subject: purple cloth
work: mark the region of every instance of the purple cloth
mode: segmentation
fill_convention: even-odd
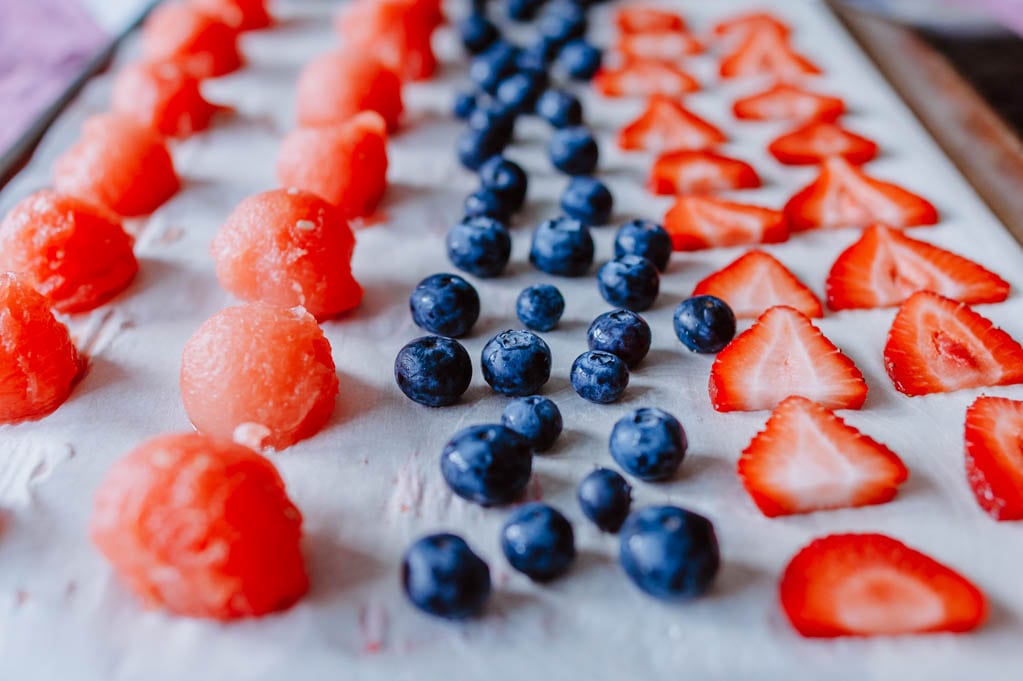
[[[95,22],[78,0],[0,0],[0,122],[0,155],[21,136],[41,113],[56,100],[63,91],[81,72],[84,67],[111,39]]]

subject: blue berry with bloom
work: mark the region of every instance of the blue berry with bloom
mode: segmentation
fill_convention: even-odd
[[[668,264],[672,251],[672,244],[670,236],[662,226],[650,220],[634,219],[622,225],[616,233],[614,251],[616,258],[626,255],[635,255],[644,257],[651,261],[659,271],[664,271]]]
[[[469,77],[483,91],[493,95],[501,81],[515,71],[519,48],[503,40],[496,40],[487,49],[472,60],[469,69]]]
[[[576,39],[570,41],[563,46],[558,56],[558,63],[568,76],[574,80],[587,81],[591,79],[600,68],[602,61],[602,54],[600,49],[582,39]]]
[[[478,171],[482,187],[495,193],[503,199],[511,212],[517,212],[524,203],[528,188],[528,177],[524,170],[518,164],[503,156],[494,156],[481,165]]]
[[[629,371],[627,365],[618,357],[610,353],[597,351],[587,351],[578,356],[571,367],[570,380],[573,388],[579,396],[588,401],[600,404],[609,404],[620,400],[629,384]]]
[[[511,217],[512,212],[511,208],[503,197],[491,189],[480,188],[467,196],[464,203],[463,214],[463,219],[478,217],[488,217],[503,223],[507,223]]]
[[[476,109],[478,101],[476,94],[471,92],[461,92],[456,95],[453,106],[453,113],[455,117],[461,120],[467,120]]]
[[[509,18],[516,21],[530,21],[535,17],[546,0],[508,0],[506,3],[506,8]]]
[[[563,90],[553,89],[547,89],[538,99],[535,108],[537,114],[555,128],[562,128],[580,126],[583,121],[583,112],[581,104],[576,96]]]
[[[580,221],[565,217],[560,217],[555,219],[546,221],[537,226],[533,232],[530,253],[530,262],[538,269],[549,274],[571,277],[581,276],[587,273],[592,265],[594,254],[594,243],[589,229]]]
[[[597,468],[585,477],[580,483],[577,489],[577,497],[582,511],[598,528],[605,532],[614,533],[618,531],[628,515],[631,505],[631,487],[621,474],[606,468]]]
[[[485,380],[496,392],[513,397],[535,394],[550,378],[552,359],[549,347],[544,340],[532,332],[523,330],[507,330],[496,335],[487,342],[482,351],[481,361],[482,373]]]
[[[511,566],[536,581],[549,581],[565,573],[575,560],[576,554],[572,525],[563,514],[547,504],[535,502],[518,507],[512,512],[501,531],[501,545],[503,553]]]
[[[527,440],[514,431],[499,424],[485,424],[468,427],[456,433],[443,449],[440,461],[442,475],[453,492],[466,500],[486,506],[491,506],[509,503],[519,498],[527,486],[532,470],[532,451]]]
[[[503,223],[488,217],[475,217],[460,222],[449,230],[446,240],[447,253],[450,260],[458,269],[481,278],[495,277],[501,274],[505,268],[509,259],[511,250],[511,240],[509,231]]]
[[[709,295],[702,295],[689,298],[681,302],[674,311],[673,322],[676,335],[683,344],[694,352],[711,354],[719,352],[734,338],[736,331],[736,321],[733,311],[723,300]]]
[[[546,72],[541,70],[530,70],[528,71],[519,71],[508,76],[500,82],[496,90],[495,96],[497,100],[516,113],[520,114],[533,111],[537,100],[547,86],[547,79]]]
[[[498,128],[485,128],[479,129],[470,127],[460,133],[456,140],[456,152],[460,163],[469,170],[476,170],[488,159],[502,152],[507,142],[503,131]]]
[[[567,2],[551,3],[544,12],[537,23],[537,27],[540,35],[552,41],[560,47],[575,39],[582,38],[587,30],[587,21],[585,12],[573,3]]]
[[[440,407],[455,404],[471,383],[471,359],[462,345],[453,339],[440,336],[428,336],[414,340],[402,347],[395,359],[394,374],[396,382],[401,390],[411,400],[430,407]]]
[[[613,205],[613,198],[611,193],[603,183],[593,177],[583,176],[572,177],[562,194],[560,204],[562,211],[567,215],[589,225],[602,225],[609,223]]]
[[[620,545],[619,562],[635,585],[650,595],[663,600],[689,599],[705,594],[712,586],[720,566],[719,547],[713,525],[707,518],[694,512],[671,506],[655,506],[636,511],[628,517],[620,531]]]
[[[547,71],[555,58],[561,45],[546,37],[542,36],[537,40],[520,50],[516,62],[517,69],[524,71]]]
[[[432,333],[452,337],[460,337],[468,333],[479,317],[480,309],[480,301],[477,290],[462,277],[449,273],[438,273],[430,276],[422,280],[411,293],[409,304],[413,320],[416,325]]]
[[[458,24],[458,31],[463,45],[469,54],[479,54],[496,42],[500,37],[500,32],[494,24],[481,13],[474,13],[469,15]]]
[[[503,104],[494,100],[477,101],[477,106],[470,114],[467,120],[469,129],[479,131],[488,131],[493,138],[493,143],[502,149],[510,143],[514,135],[516,120],[516,113]]]
[[[555,328],[563,314],[565,307],[565,301],[563,296],[556,286],[548,284],[529,286],[521,291],[516,301],[516,315],[524,325],[532,330],[546,332]]]
[[[464,619],[481,613],[491,593],[491,583],[489,567],[468,545],[461,537],[448,533],[440,533],[424,537],[416,541],[405,553],[402,564],[402,582],[406,595],[415,607],[428,614],[452,620]]]
[[[684,459],[688,444],[686,434],[680,422],[666,411],[657,408],[645,407],[634,410],[616,422],[611,434],[609,447],[612,457],[626,472],[644,481],[657,481],[669,479],[675,474]]]
[[[659,293],[660,276],[656,267],[648,260],[640,256],[626,255],[608,262],[601,267],[597,276],[599,290],[603,298],[612,306],[625,308],[637,312],[649,309],[655,301]]]
[[[502,415],[502,424],[518,433],[528,440],[534,451],[540,452],[549,450],[560,435],[563,428],[562,414],[556,404],[549,398],[533,395],[515,399],[507,405]]]
[[[652,333],[649,325],[640,315],[628,310],[620,309],[601,314],[591,324],[587,333],[588,345],[591,350],[607,352],[614,354],[623,360],[630,369],[636,367],[648,353],[652,342]]]
[[[592,173],[597,166],[599,155],[599,149],[596,141],[592,133],[588,128],[581,126],[556,129],[548,142],[548,151],[551,162],[559,170],[570,175],[586,175]]]

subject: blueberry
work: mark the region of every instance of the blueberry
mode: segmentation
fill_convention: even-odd
[[[463,120],[468,119],[475,110],[478,102],[477,97],[474,93],[468,92],[461,92],[456,95],[453,107],[453,112],[456,118]]]
[[[502,156],[498,156],[490,159],[481,165],[478,172],[482,186],[496,193],[502,197],[511,211],[516,213],[522,206],[526,196],[528,185],[528,178],[524,170],[516,163]]]
[[[638,312],[651,308],[659,292],[660,277],[657,269],[652,262],[643,257],[634,255],[626,255],[608,262],[601,267],[597,274],[598,287],[603,298],[611,305]]]
[[[529,286],[521,291],[517,299],[516,308],[517,316],[522,323],[529,328],[538,331],[549,331],[556,327],[564,311],[565,305],[564,298],[561,293],[555,286],[548,284]]]
[[[595,178],[584,176],[572,177],[562,194],[560,203],[562,211],[570,217],[574,218],[588,225],[603,225],[609,222],[613,204],[613,198],[610,192],[604,184]]]
[[[587,351],[577,357],[572,366],[570,376],[572,387],[583,399],[600,404],[608,404],[618,401],[622,396],[629,382],[629,371],[624,361],[610,353],[598,351]]]
[[[472,13],[458,24],[458,30],[463,45],[470,54],[478,54],[484,51],[500,38],[500,33],[496,26],[481,13]]]
[[[542,36],[540,38],[520,51],[516,61],[516,67],[521,70],[528,71],[546,71],[551,63],[555,58],[561,45],[549,38]]]
[[[538,98],[547,86],[547,77],[544,71],[531,70],[514,73],[503,79],[497,88],[495,95],[496,99],[514,112],[519,114],[533,111]]]
[[[582,39],[576,39],[570,41],[563,46],[558,57],[558,63],[572,79],[583,81],[590,80],[600,67],[602,60],[602,54],[599,49]]]
[[[551,161],[556,168],[569,175],[585,175],[590,173],[596,168],[599,155],[599,150],[593,135],[590,130],[582,126],[575,126],[555,130],[550,139],[548,146],[548,150]]]
[[[562,90],[548,89],[538,98],[535,108],[537,114],[555,128],[563,128],[582,125],[582,108],[577,96]]]
[[[496,128],[490,128],[478,129],[471,127],[461,132],[456,141],[456,153],[461,164],[467,169],[476,170],[488,159],[502,152],[506,142],[504,132]]]
[[[413,340],[400,349],[394,364],[394,376],[399,387],[408,398],[418,403],[432,407],[448,406],[456,402],[467,389],[471,381],[472,367],[468,353],[460,343],[450,338],[438,336],[428,336]]]
[[[562,217],[546,221],[537,226],[533,233],[529,261],[538,269],[549,274],[572,277],[585,275],[592,265],[594,250],[594,243],[588,228],[578,220]]]
[[[708,295],[691,297],[683,301],[676,308],[673,319],[675,332],[680,341],[691,350],[700,353],[716,353],[723,349],[735,336],[736,322],[734,314],[730,307],[721,299]]]
[[[507,405],[502,415],[502,424],[517,432],[529,441],[534,451],[545,451],[551,448],[563,430],[563,420],[559,409],[553,401],[545,397],[535,395],[515,399]]]
[[[513,45],[502,40],[497,40],[482,53],[474,58],[470,64],[469,73],[470,78],[481,90],[493,95],[501,80],[512,73],[515,67],[519,49]]]
[[[465,198],[463,213],[464,219],[483,216],[505,223],[510,219],[512,211],[506,200],[492,189],[480,188]]]
[[[491,592],[491,583],[489,569],[486,563],[474,553],[462,538],[454,534],[443,533],[426,536],[418,540],[406,551],[402,566],[402,579],[404,590],[415,607],[429,614],[449,619],[463,619],[481,612]]]
[[[646,321],[640,316],[632,311],[621,309],[600,314],[590,325],[587,335],[589,349],[614,354],[624,361],[630,369],[636,367],[648,353],[652,339],[651,329]]]
[[[468,427],[458,432],[445,446],[442,452],[440,464],[443,477],[454,493],[467,500],[486,506],[498,505],[511,502],[518,498],[526,488],[531,474],[532,462],[532,452],[527,441],[513,430],[497,424],[485,424]]]
[[[487,342],[482,351],[481,364],[484,379],[498,393],[514,397],[534,394],[549,380],[552,361],[550,349],[544,340],[530,331],[507,330],[496,335]]]
[[[469,115],[467,122],[470,129],[480,131],[488,131],[493,139],[492,143],[502,148],[511,142],[514,133],[516,118],[515,112],[500,102],[490,100],[477,103],[476,109]]]
[[[672,250],[672,242],[670,236],[662,226],[649,220],[636,219],[623,224],[618,230],[615,240],[615,258],[625,255],[636,255],[644,257],[651,261],[659,271],[664,271],[669,261]]]
[[[459,337],[468,333],[479,317],[480,309],[480,300],[476,289],[460,276],[448,273],[433,274],[422,280],[411,293],[409,304],[413,320],[416,325],[434,334],[452,337]]]
[[[598,467],[583,479],[577,488],[577,497],[583,513],[602,531],[613,533],[618,531],[628,514],[631,504],[631,487],[622,475],[612,470]]]
[[[545,11],[538,22],[538,30],[541,36],[549,39],[559,46],[563,46],[571,40],[581,38],[585,35],[587,28],[586,14],[580,10],[575,12],[551,11]],[[562,6],[574,6],[570,3],[557,3]]]
[[[506,5],[509,18],[518,21],[528,21],[533,19],[546,0],[508,0]]]
[[[537,502],[523,505],[512,512],[501,531],[501,544],[503,553],[512,567],[537,581],[547,581],[564,574],[575,560],[576,553],[572,526],[563,514],[547,504]]]
[[[451,262],[459,269],[482,278],[495,277],[502,273],[510,257],[511,243],[509,231],[504,224],[488,217],[475,217],[463,221],[450,228],[446,239],[447,253]]]
[[[610,437],[610,452],[615,461],[628,473],[644,481],[655,481],[668,479],[674,475],[684,458],[688,444],[685,432],[680,422],[670,414],[658,408],[640,408],[629,413],[615,424]]]
[[[629,516],[620,531],[620,562],[626,573],[641,590],[655,597],[667,600],[700,596],[710,589],[720,565],[719,547],[712,523],[706,518],[694,512],[671,506],[657,506],[640,510]]]

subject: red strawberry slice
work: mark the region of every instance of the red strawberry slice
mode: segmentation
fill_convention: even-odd
[[[938,219],[937,211],[929,201],[895,184],[873,178],[841,157],[832,157],[824,161],[817,179],[790,199],[784,209],[793,232],[819,228],[864,227],[876,222],[882,222],[895,227],[921,226],[935,224]]]
[[[965,462],[967,477],[979,505],[996,520],[1023,520],[1023,402],[1002,398],[981,396],[967,409],[965,424]]]
[[[682,32],[686,30],[686,24],[684,20],[679,14],[655,7],[641,4],[619,8],[615,16],[615,22],[620,32],[627,34],[638,34],[655,32],[672,31]]]
[[[749,329],[738,336],[717,355],[710,372],[709,391],[713,408],[721,412],[771,409],[791,395],[803,396],[831,409],[859,409],[865,401],[868,388],[858,368],[799,311],[785,306],[769,308]]]
[[[687,57],[704,52],[704,45],[694,36],[685,32],[674,30],[657,30],[657,31],[634,34],[624,34],[618,39],[617,49],[628,61],[642,60],[660,61],[668,63],[677,63]]]
[[[783,212],[758,206],[731,202],[715,198],[692,195],[694,196],[679,196],[664,218],[664,227],[671,237],[674,251],[691,251],[719,247],[783,242],[788,239],[788,227]]]
[[[816,539],[794,556],[783,573],[780,584],[781,605],[794,628],[805,637],[872,636],[938,632],[966,632],[977,628],[985,620],[987,608],[985,597],[974,585],[955,571],[897,540],[881,534],[839,534]]]
[[[789,79],[821,74],[821,70],[807,58],[797,53],[789,43],[785,33],[775,28],[763,28],[750,32],[733,52],[722,59],[719,69],[720,76],[726,79],[768,76],[780,79]]]
[[[868,228],[859,239],[839,256],[830,271],[826,284],[828,306],[833,310],[882,307],[898,305],[916,291],[927,290],[969,304],[1002,302],[1008,297],[1010,284],[975,262],[927,243],[909,237],[900,231],[878,224]]]
[[[731,307],[737,318],[756,318],[769,308],[779,305],[784,305],[795,309],[809,317],[822,317],[822,308],[820,302],[811,290],[790,272],[781,262],[762,250],[751,250],[722,269],[708,276],[696,285],[692,295],[712,295],[725,301]]]
[[[649,187],[653,193],[662,195],[679,194],[703,194],[736,189],[755,188],[761,186],[761,180],[753,167],[744,161],[706,150],[694,151],[683,150],[666,153],[657,158],[651,171]]]
[[[593,77],[593,86],[602,94],[608,97],[648,97],[655,95],[679,96],[700,90],[700,84],[695,78],[680,68],[659,61],[632,61],[620,67],[614,68],[603,68]]]
[[[964,304],[928,291],[919,291],[910,296],[901,306],[892,324],[884,350],[886,370],[896,389],[909,396],[913,396],[971,388],[1023,383],[1023,348],[1013,338]]]
[[[753,120],[824,121],[835,121],[845,112],[845,103],[841,98],[814,93],[786,83],[779,83],[765,91],[737,100],[733,105],[733,113],[736,118],[743,120]]]
[[[790,34],[791,30],[785,23],[773,15],[763,12],[753,12],[728,18],[718,23],[713,30],[714,35],[728,41],[743,40],[753,33],[765,30],[777,31],[786,37]]]
[[[769,517],[886,503],[895,497],[899,485],[907,479],[908,471],[898,456],[888,448],[848,425],[831,411],[803,397],[794,396],[786,399],[773,411],[763,430],[755,436],[738,461],[738,474],[745,488],[764,515]]]
[[[851,132],[834,123],[815,121],[779,137],[769,145],[768,150],[779,162],[789,165],[812,165],[822,163],[827,157],[840,156],[850,163],[856,165],[861,165],[875,158],[878,151],[878,145],[870,139]]]
[[[696,150],[705,149],[727,142],[727,136],[714,125],[687,109],[675,99],[661,95],[654,95],[649,99],[647,107],[641,116],[620,130],[618,141],[619,147],[626,150],[648,150],[661,152],[671,150]]]

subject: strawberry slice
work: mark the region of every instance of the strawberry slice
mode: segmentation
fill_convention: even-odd
[[[818,75],[822,72],[816,65],[793,49],[786,34],[776,28],[766,27],[749,32],[734,51],[722,59],[719,68],[720,77],[727,79],[768,76],[780,79],[791,79],[809,75]]]
[[[824,121],[835,121],[845,112],[845,102],[840,98],[811,92],[787,83],[779,83],[765,91],[739,99],[733,105],[733,113],[736,118],[743,120],[779,121],[784,120],[796,122],[817,120]]]
[[[967,477],[979,505],[996,520],[1023,520],[1023,435],[1023,402],[1002,398],[981,396],[967,409],[965,424],[965,464]]]
[[[779,305],[784,305],[795,309],[809,317],[821,317],[823,313],[819,300],[810,289],[797,278],[778,260],[764,251],[755,248],[720,270],[705,278],[696,285],[692,295],[712,295],[727,302],[737,318],[756,318],[769,308]]]
[[[849,131],[834,123],[815,121],[779,137],[769,145],[768,150],[779,162],[789,165],[808,165],[821,164],[827,157],[840,156],[853,165],[861,165],[875,158],[878,151],[878,145],[869,139]]]
[[[626,150],[647,150],[659,152],[673,150],[698,150],[705,149],[727,142],[727,136],[714,125],[687,109],[675,99],[661,95],[654,95],[649,100],[645,111],[636,119],[621,130],[618,139],[619,147]]]
[[[616,50],[623,55],[628,61],[643,60],[659,61],[669,63],[677,63],[687,57],[704,52],[704,45],[694,36],[685,32],[674,30],[657,30],[657,31],[634,34],[624,34],[619,37]]]
[[[916,291],[927,290],[969,304],[1002,302],[1008,297],[1010,284],[977,263],[928,243],[911,238],[899,231],[877,223],[865,230],[861,238],[842,253],[831,268],[826,284],[828,307],[833,310],[884,307],[898,305]]]
[[[886,503],[895,497],[899,485],[907,479],[908,471],[898,456],[885,446],[848,425],[831,411],[803,397],[795,396],[786,399],[773,411],[763,430],[755,436],[738,461],[738,475],[758,508],[768,517]]]
[[[873,178],[841,157],[832,157],[824,161],[817,179],[790,199],[784,209],[793,232],[820,228],[863,227],[876,222],[882,222],[894,227],[909,227],[935,224],[938,219],[937,211],[929,201],[894,184]]]
[[[593,78],[593,86],[602,94],[608,97],[648,97],[655,95],[679,96],[700,90],[700,84],[696,79],[685,71],[673,65],[657,61],[632,61],[620,67],[600,69]]]
[[[901,306],[892,324],[884,350],[886,370],[896,389],[909,396],[914,396],[972,388],[1023,383],[1023,348],[1013,338],[964,304],[928,291],[919,291],[910,296]]]
[[[652,192],[659,195],[682,194],[703,194],[736,189],[755,188],[761,186],[761,180],[753,167],[744,161],[705,150],[684,150],[665,153],[657,158],[651,171],[649,187]]]
[[[642,34],[655,32],[672,31],[681,32],[686,30],[686,24],[684,20],[679,14],[648,5],[638,4],[620,8],[615,15],[615,22],[620,32],[627,34]]]
[[[794,556],[783,573],[780,584],[781,605],[794,628],[805,637],[870,636],[936,632],[967,632],[976,628],[986,619],[986,598],[974,585],[955,571],[897,540],[881,534],[838,534],[816,539]]]
[[[772,30],[780,33],[787,38],[791,31],[788,25],[773,15],[763,12],[754,12],[738,15],[724,20],[715,25],[713,31],[714,35],[727,41],[737,40],[742,41],[752,34],[760,31]]]
[[[671,237],[674,251],[692,251],[720,247],[782,242],[788,240],[788,228],[786,220],[782,212],[758,206],[732,202],[720,199],[693,195],[689,196],[679,196],[671,209],[666,213],[663,224]]]
[[[803,313],[789,307],[778,306],[769,309],[759,317],[752,327],[738,336],[717,355],[710,372],[709,392],[714,409],[721,412],[772,409],[790,395],[800,395],[833,409],[859,409],[864,403],[868,389],[861,373],[851,360],[820,332]]]

